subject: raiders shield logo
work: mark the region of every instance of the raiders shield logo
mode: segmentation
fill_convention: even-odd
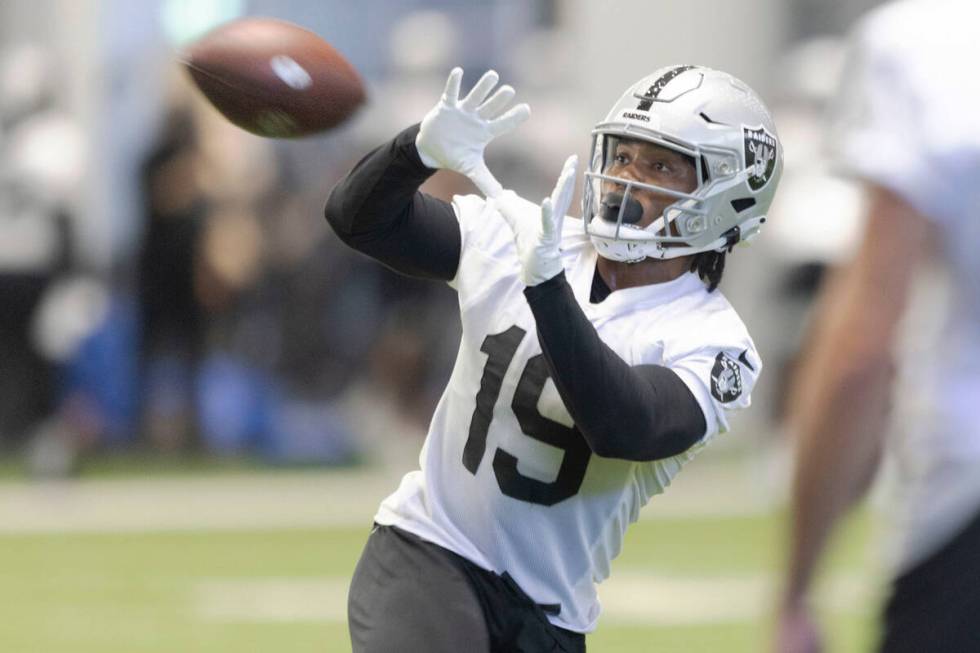
[[[720,402],[727,403],[736,400],[742,393],[742,384],[741,371],[738,363],[724,352],[720,352],[716,358],[711,373],[711,394]]]
[[[748,182],[751,189],[757,192],[766,186],[772,177],[775,170],[777,149],[778,145],[775,136],[762,126],[755,128],[750,128],[743,125],[744,147],[745,166],[750,172]]]

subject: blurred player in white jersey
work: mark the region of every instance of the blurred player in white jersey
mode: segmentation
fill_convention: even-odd
[[[841,168],[864,182],[869,196],[868,221],[858,255],[827,286],[806,361],[796,383],[791,425],[799,437],[793,499],[794,518],[789,563],[776,642],[779,653],[815,653],[823,644],[806,602],[816,565],[837,520],[866,491],[884,449],[893,454],[901,493],[902,529],[894,580],[884,612],[880,650],[889,653],[980,652],[980,422],[975,418],[980,395],[980,92],[980,6],[973,0],[907,0],[886,5],[866,16],[855,32],[849,64],[845,67],[835,145]],[[894,355],[895,334],[921,263],[931,257],[941,260],[951,274],[952,308],[940,347],[931,355],[910,362]],[[934,384],[929,422],[905,426],[886,442],[886,418],[894,366],[911,365],[918,399]]]
[[[443,97],[422,122],[366,156],[331,193],[325,214],[343,240],[398,271],[447,281],[458,292],[463,337],[452,377],[436,410],[420,458],[420,464],[382,504],[350,587],[349,621],[354,651],[581,651],[600,614],[595,585],[607,577],[626,530],[642,508],[715,435],[728,429],[729,412],[746,406],[762,363],[741,320],[716,287],[731,247],[759,232],[782,171],[782,151],[769,112],[750,88],[728,74],[697,66],[674,66],[659,70],[630,87],[594,131],[581,219],[564,220],[575,185],[576,159],[569,158],[553,194],[539,206],[503,189],[483,163],[483,151],[491,139],[515,128],[530,112],[525,104],[508,109],[515,92],[489,72],[460,100],[461,69],[451,72]],[[466,174],[486,196],[456,196],[451,205],[418,192],[418,186],[439,168]]]

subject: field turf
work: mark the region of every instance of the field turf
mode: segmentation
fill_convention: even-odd
[[[343,618],[345,586],[367,533],[366,527],[342,525],[334,527],[195,530],[141,532],[3,532],[0,536],[0,651],[5,653],[278,652],[349,651],[349,642]],[[634,525],[603,594],[607,611],[596,633],[589,636],[589,651],[603,653],[638,651],[756,653],[767,650],[783,515],[764,513],[751,515],[648,518]],[[866,651],[873,632],[873,580],[864,569],[870,519],[863,515],[853,520],[839,541],[826,573],[821,602],[830,637],[828,651]]]

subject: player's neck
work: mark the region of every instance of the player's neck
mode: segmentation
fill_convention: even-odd
[[[664,260],[648,258],[636,263],[627,263],[609,260],[599,256],[597,263],[597,270],[611,291],[634,287],[671,281],[681,276],[690,269],[692,256],[687,256]]]

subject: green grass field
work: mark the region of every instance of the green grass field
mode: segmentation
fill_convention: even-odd
[[[128,532],[8,533],[0,534],[0,651],[7,653],[217,652],[266,651],[349,651],[349,643],[343,618],[345,587],[366,535],[366,527],[338,527]],[[647,518],[634,525],[603,594],[607,612],[597,632],[589,637],[590,652],[662,651],[754,653],[767,650],[772,596],[779,557],[780,515],[765,513],[745,516]],[[865,651],[873,625],[871,599],[854,591],[849,580],[866,578],[863,548],[869,520],[862,516],[850,523],[830,561],[824,614],[830,629],[830,651]]]

